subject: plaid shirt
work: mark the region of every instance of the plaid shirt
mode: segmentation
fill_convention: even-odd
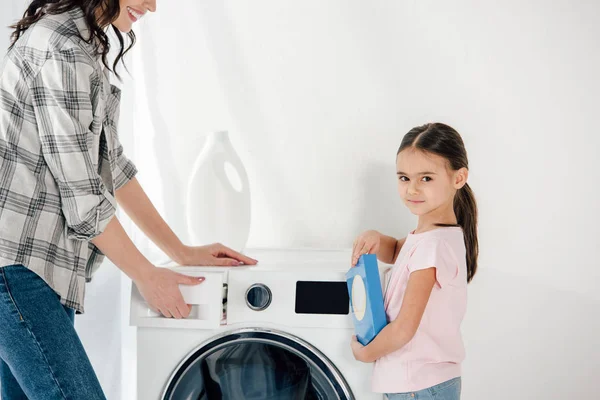
[[[60,295],[61,303],[83,314],[84,287],[105,256],[89,241],[101,233],[114,215],[116,207],[114,192],[136,175],[136,168],[124,155],[117,136],[117,123],[121,91],[109,83],[109,77],[93,47],[79,37],[88,38],[89,32],[81,10],[76,9],[59,15],[47,15],[27,30],[0,64],[0,266],[23,264],[44,279]]]

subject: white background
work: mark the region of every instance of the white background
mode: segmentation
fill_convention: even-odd
[[[204,1],[158,2],[159,12],[146,18],[137,29],[140,39],[131,60],[132,81],[127,81],[121,133],[125,147],[141,171],[138,178],[174,229],[185,239],[184,190],[192,164],[210,130],[227,129],[249,175],[252,194],[252,224],[249,246],[348,248],[357,234],[368,227],[399,237],[414,227],[415,219],[404,209],[396,193],[394,158],[402,137],[413,126],[440,120],[454,126],[463,136],[470,156],[470,182],[480,207],[480,270],[469,290],[469,308],[463,331],[468,353],[463,375],[463,400],[596,398],[597,386],[593,380],[600,372],[600,291],[596,290],[600,274],[600,216],[597,187],[600,177],[597,156],[600,145],[597,114],[600,103],[600,28],[596,22],[600,3],[592,1],[398,1]],[[128,339],[116,322],[126,318],[116,299],[127,292],[126,281],[109,265],[91,286],[87,313],[77,324],[107,392],[119,393],[118,367],[108,364],[106,344],[115,350],[109,361],[130,360],[131,347],[117,345]],[[158,255],[133,229],[134,239],[151,258]],[[2,4],[2,25],[7,24]],[[126,375],[124,388],[132,382]]]

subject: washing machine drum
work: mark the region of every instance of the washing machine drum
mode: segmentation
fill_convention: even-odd
[[[183,363],[170,381],[163,399],[168,400],[307,400],[353,399],[350,389],[335,367],[316,349],[292,336],[263,332],[241,332],[220,338],[199,349]]]

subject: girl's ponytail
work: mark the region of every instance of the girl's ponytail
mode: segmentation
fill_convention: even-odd
[[[466,251],[467,271],[467,282],[472,281],[477,269],[477,262],[479,250],[477,232],[477,220],[478,216],[476,200],[473,192],[469,185],[465,184],[462,188],[458,190],[455,197],[453,206],[457,219],[458,224],[462,227],[463,231]]]

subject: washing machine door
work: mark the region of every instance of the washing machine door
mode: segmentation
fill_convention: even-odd
[[[327,400],[354,400],[351,389],[337,368],[320,351],[298,337],[279,331],[256,329],[242,329],[217,337],[202,345],[188,356],[179,366],[170,379],[162,397],[163,400]]]

